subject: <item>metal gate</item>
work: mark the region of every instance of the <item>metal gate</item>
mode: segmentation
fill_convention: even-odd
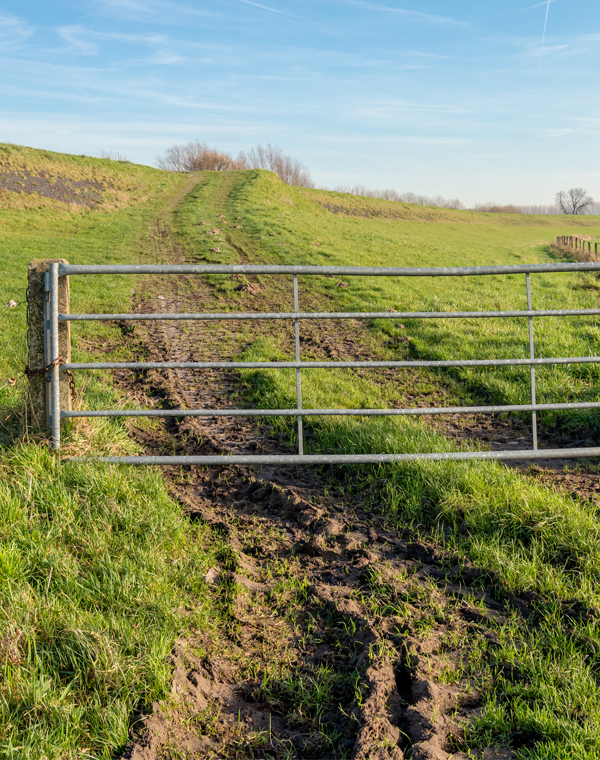
[[[600,272],[600,263],[567,263],[528,265],[445,268],[384,268],[316,266],[234,265],[134,265],[120,266],[55,264],[50,265],[48,285],[50,303],[45,355],[52,359],[47,379],[51,389],[51,448],[60,448],[60,422],[64,419],[79,417],[179,417],[190,416],[213,417],[296,417],[298,428],[298,453],[282,455],[169,456],[133,456],[74,458],[112,463],[169,465],[260,464],[374,463],[423,459],[432,460],[494,459],[499,460],[569,458],[600,456],[600,447],[538,450],[536,412],[549,410],[600,409],[600,402],[537,404],[536,399],[535,366],[600,362],[599,356],[536,358],[534,351],[534,318],[600,315],[600,309],[575,309],[533,310],[530,274],[560,272]],[[295,331],[295,360],[276,362],[126,362],[64,363],[59,354],[59,322],[87,320],[293,320]],[[171,368],[224,369],[296,369],[296,409],[254,409],[105,410],[67,411],[60,408],[60,373],[85,369],[167,369]],[[521,318],[529,320],[529,359],[514,359],[433,361],[301,361],[300,324],[301,320],[358,319],[433,319],[476,318]],[[529,366],[531,379],[531,403],[518,405],[383,409],[307,409],[302,406],[301,371],[340,368],[397,368],[500,367],[506,366]],[[129,274],[194,275],[235,274],[292,276],[294,311],[277,313],[243,313],[59,314],[58,285],[60,277],[97,274]],[[313,416],[369,416],[499,413],[530,412],[532,416],[533,448],[515,451],[474,451],[419,453],[385,452],[374,454],[305,454],[303,443],[303,418]],[[524,274],[527,297],[527,310],[509,311],[433,312],[303,312],[299,310],[298,277],[332,275],[352,277],[453,277]]]

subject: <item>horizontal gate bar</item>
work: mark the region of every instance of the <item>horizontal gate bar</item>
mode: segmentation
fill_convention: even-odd
[[[492,406],[483,406],[387,409],[223,409],[192,409],[106,410],[78,411],[61,411],[61,418],[90,417],[243,417],[282,416],[292,417],[297,416],[395,416],[476,413],[500,413],[530,411],[542,411],[576,409],[600,409],[600,402],[575,402],[571,403],[539,404]]]
[[[66,363],[61,366],[61,370],[106,369],[266,369],[312,369],[335,368],[403,368],[426,367],[493,367],[600,363],[600,357],[560,357],[556,358],[481,360],[439,360],[381,361],[340,361],[334,362],[320,361],[254,362],[114,362],[92,363]]]
[[[403,319],[498,318],[583,316],[600,316],[600,309],[574,309],[572,310],[542,310],[530,311],[526,310],[504,311],[459,312],[351,312],[251,313],[234,312],[220,313],[132,313],[110,314],[59,314],[59,322],[82,321],[106,321],[117,320],[121,321],[158,320],[291,320],[300,319],[305,320],[316,319],[320,320],[333,319]]]
[[[406,461],[427,460],[432,461],[441,460],[445,461],[456,460],[525,460],[600,457],[600,447],[591,448],[507,451],[456,452],[446,452],[410,454],[338,455],[249,455],[213,456],[140,456],[106,457],[71,457],[64,460],[77,462],[92,461],[113,464],[146,465],[209,465],[262,464],[266,465],[285,464],[309,465],[318,464],[388,463]]]
[[[59,265],[59,276],[86,274],[230,274],[234,273],[249,274],[328,275],[361,276],[463,276],[482,275],[565,272],[600,271],[600,262],[579,262],[577,263],[562,263],[460,267],[364,267],[283,265],[105,265]]]

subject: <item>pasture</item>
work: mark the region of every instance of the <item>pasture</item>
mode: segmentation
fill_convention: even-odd
[[[279,647],[245,659],[242,631],[271,616],[304,633],[304,646],[320,652],[314,600],[306,577],[326,576],[322,560],[285,543],[278,515],[269,515],[259,553],[249,554],[238,516],[193,519],[181,508],[206,479],[217,494],[219,483],[266,478],[260,474],[177,473],[61,463],[47,452],[42,434],[24,426],[24,379],[3,389],[0,509],[1,643],[5,681],[0,691],[0,756],[31,758],[112,757],[124,748],[135,713],[165,698],[184,723],[189,709],[167,699],[172,679],[169,656],[177,639],[190,637],[206,658],[212,636],[270,711],[308,737],[303,745],[233,726],[223,749],[226,757],[355,757],[361,718],[343,724],[339,709],[361,716],[373,663],[385,663],[414,681],[416,672],[455,696],[457,706],[472,700],[477,712],[444,739],[446,756],[500,747],[526,759],[599,757],[600,538],[597,495],[592,487],[575,492],[569,472],[517,469],[491,462],[405,464],[324,469],[311,475],[315,493],[303,495],[306,503],[352,505],[382,533],[427,549],[429,560],[410,553],[401,575],[386,574],[386,562],[347,553],[356,621],[390,633],[363,657],[328,669],[328,660],[285,659]],[[7,146],[0,151],[1,170],[27,184],[43,172],[53,184],[88,193],[82,202],[7,190],[0,193],[0,233],[3,261],[2,301],[22,300],[29,259],[64,257],[71,263],[104,263],[189,261],[397,266],[453,266],[550,262],[559,255],[549,245],[558,235],[600,235],[600,219],[491,214],[435,209],[287,186],[267,171],[209,173],[188,177],[106,160],[64,156]],[[527,320],[376,320],[344,330],[301,326],[304,358],[369,354],[370,358],[439,359],[527,357]],[[529,369],[506,368],[384,372],[335,370],[303,372],[303,405],[360,408],[405,403],[528,403]],[[338,311],[525,309],[525,276],[483,278],[300,280],[300,303]],[[489,445],[476,435],[454,436],[433,420],[316,418],[305,420],[307,452],[430,451]],[[151,433],[162,447],[203,446],[208,433],[165,428],[151,421],[137,430],[125,421],[92,421],[66,430],[66,453],[141,453]],[[292,357],[289,332],[223,323],[188,339],[194,351],[254,360]],[[239,289],[246,282],[220,275],[199,286],[178,284],[166,298],[195,298],[222,311],[292,304],[291,284],[259,276],[256,291]],[[143,297],[157,297],[154,281],[97,277],[72,282],[72,310],[125,311]],[[154,351],[151,335],[119,325],[75,325],[73,333],[74,358],[131,357]],[[598,319],[575,317],[535,322],[536,350],[538,356],[598,355]],[[83,408],[162,403],[151,378],[129,379],[126,389],[110,373],[78,376]],[[593,275],[534,275],[533,296],[535,308],[596,308],[600,286]],[[592,364],[538,369],[538,401],[600,400],[599,370]],[[234,395],[263,409],[295,406],[293,371],[245,370],[236,374]],[[26,355],[25,312],[21,306],[0,311],[0,377],[21,375]],[[597,413],[573,412],[539,416],[546,440],[598,439]],[[239,623],[243,566],[251,555],[269,592],[257,591]],[[296,445],[293,423],[265,421],[258,426],[285,446]],[[398,739],[407,758],[418,741],[408,723],[399,723],[409,739]],[[220,730],[205,714],[196,728],[210,737]],[[597,464],[583,461],[571,464],[593,481]],[[507,429],[528,427],[528,416],[504,418]],[[222,582],[207,582],[209,569],[221,567]],[[275,558],[264,548],[271,542],[286,549]],[[180,748],[168,745],[163,756],[175,759]],[[349,635],[348,650],[356,646],[360,633]],[[335,555],[342,538],[327,544]]]

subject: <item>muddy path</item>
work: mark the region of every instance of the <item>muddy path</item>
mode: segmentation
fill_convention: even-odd
[[[245,467],[165,469],[171,490],[191,520],[202,520],[227,539],[228,551],[206,577],[209,592],[222,616],[218,631],[178,641],[173,656],[174,678],[172,696],[142,719],[124,757],[139,760],[187,758],[356,758],[466,759],[462,738],[466,724],[477,715],[482,703],[480,676],[465,662],[465,653],[492,642],[512,609],[527,609],[527,600],[495,599],[494,591],[480,588],[482,572],[410,534],[393,529],[377,510],[366,511],[364,495],[348,490],[344,473],[332,469]],[[285,451],[289,444],[284,436],[251,420],[194,418],[150,427],[132,425],[132,432],[149,453],[229,453]],[[229,406],[238,386],[234,375],[178,370],[141,376],[123,373],[119,384],[141,402],[172,408],[187,406]],[[137,339],[151,358],[191,359],[200,344],[205,355],[222,357],[225,340],[199,324],[185,333],[168,323],[138,327]],[[160,301],[166,311],[191,306],[189,283],[174,281],[167,292],[162,283],[159,300],[151,281],[142,290],[139,310],[149,307],[144,295]],[[472,757],[509,758],[509,749],[476,753]],[[195,283],[194,295],[203,302],[211,295]]]
[[[480,664],[470,654],[494,648],[500,626],[513,614],[528,620],[535,600],[508,594],[494,577],[441,549],[410,527],[400,530],[389,524],[373,498],[366,499],[343,468],[278,467],[164,468],[170,489],[191,521],[202,521],[228,546],[206,576],[206,593],[218,614],[214,630],[196,632],[178,641],[172,654],[173,684],[171,696],[140,716],[122,760],[179,760],[185,758],[300,758],[371,760],[435,760],[514,757],[514,751],[532,745],[539,737],[521,733],[511,737],[504,748],[477,746],[465,739],[469,724],[481,713],[486,689]],[[294,444],[286,433],[251,419],[172,418],[163,422],[130,421],[130,432],[148,453],[206,454],[287,452]],[[140,322],[122,326],[125,338],[145,359],[178,361],[206,359],[229,360],[241,352],[249,339],[244,329],[215,323]],[[237,406],[241,380],[232,372],[171,370],[116,373],[115,383],[140,405],[167,408]],[[218,283],[185,277],[140,280],[134,298],[136,311],[218,311],[225,297]],[[303,350],[316,357],[367,357],[372,347],[362,325],[333,322],[325,333],[312,323],[303,327]],[[275,282],[259,283],[244,278],[235,292],[240,310],[273,310],[292,296]],[[159,219],[152,233],[158,260],[190,261]],[[418,404],[444,403],[444,386],[419,394],[419,375],[403,385],[402,399],[418,398]],[[293,343],[291,326],[265,322],[252,328],[284,347]],[[478,437],[479,420],[443,422],[458,437]],[[558,470],[537,469],[540,475],[569,489],[569,483]],[[498,440],[503,426],[495,426],[488,432]],[[235,244],[242,262],[246,255],[238,240]]]

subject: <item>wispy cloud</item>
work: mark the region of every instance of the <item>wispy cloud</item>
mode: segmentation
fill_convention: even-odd
[[[356,45],[358,42],[333,30],[330,25],[321,24],[312,20],[278,9],[248,0],[238,0],[236,2],[255,7],[261,10],[290,18],[295,20],[302,24],[317,30],[325,35],[346,41]]]
[[[365,102],[365,105],[370,106],[384,107],[424,111],[432,111],[456,114],[464,114],[470,112],[455,105],[450,105],[434,103],[427,103],[415,101],[401,100],[375,101]]]
[[[6,12],[0,11],[0,49],[9,49],[18,47],[33,35],[34,28],[12,14]]]
[[[364,9],[379,12],[384,12],[398,15],[403,17],[435,24],[445,24],[457,26],[468,26],[467,22],[460,21],[449,17],[392,7],[371,2],[367,0],[338,0],[338,2]]]
[[[550,4],[554,2],[558,2],[560,0],[543,0],[543,1],[527,7],[515,12],[524,12],[530,10],[536,9],[542,7],[546,7],[550,5]]]
[[[98,31],[77,25],[61,27],[56,30],[60,37],[70,45],[71,51],[81,55],[98,55],[103,43],[125,43],[128,47],[127,66],[141,63],[155,65],[180,65],[189,59],[181,54],[183,49],[188,51],[227,50],[223,46],[207,45],[200,43],[176,40],[162,33],[140,33],[106,32]],[[149,57],[135,58],[131,57],[131,46],[143,46],[153,48],[154,52]]]
[[[72,47],[77,53],[85,55],[97,55],[99,51],[98,45],[90,41],[87,31],[77,26],[67,26],[61,27],[56,30],[60,37]]]
[[[141,2],[137,0],[96,0],[98,9],[87,16],[99,13],[123,19],[141,21],[159,21],[164,25],[178,25],[189,23],[190,19],[211,19],[222,18],[222,14],[169,0],[145,0]]]
[[[299,17],[281,10],[270,7],[259,3],[253,2],[250,0],[237,0],[239,2],[256,7],[260,9],[281,15],[283,15],[294,18],[299,19]]]
[[[150,65],[182,65],[187,62],[187,58],[183,56],[172,53],[169,53],[165,51],[160,51],[145,60],[146,63]]]
[[[543,57],[547,26],[548,22],[549,12],[551,0],[547,0],[545,19],[543,31],[541,47],[540,52],[540,68],[541,66]]]

